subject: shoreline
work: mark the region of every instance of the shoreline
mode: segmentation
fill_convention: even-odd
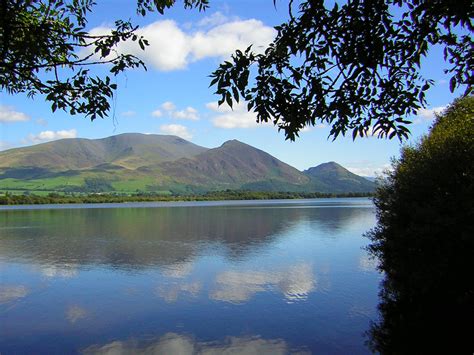
[[[218,191],[200,195],[179,195],[171,196],[149,195],[126,195],[100,194],[78,195],[61,195],[54,193],[44,196],[36,195],[32,194],[14,195],[7,194],[0,196],[0,206],[44,205],[72,205],[95,204],[118,204],[139,203],[194,202],[212,202],[235,201],[263,201],[309,199],[340,198],[348,198],[373,197],[373,193],[324,193],[270,192],[244,191]]]

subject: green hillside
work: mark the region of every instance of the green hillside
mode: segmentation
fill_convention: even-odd
[[[304,172],[311,180],[310,185],[311,185],[310,189],[315,191],[340,193],[347,192],[370,192],[375,190],[375,183],[353,173],[338,164],[334,162],[327,162],[329,163],[324,163],[306,170]]]
[[[296,169],[287,164],[282,162],[265,152],[243,143],[235,140],[225,142],[221,147],[211,149],[192,158],[186,158],[175,161],[162,163],[159,167],[163,174],[174,178],[177,183],[183,184],[203,186],[210,186],[221,189],[229,188],[234,189],[240,188],[245,184],[266,180],[277,180],[285,184],[297,184],[301,185],[306,184],[309,180],[306,176]]]

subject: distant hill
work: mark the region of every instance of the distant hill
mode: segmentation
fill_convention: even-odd
[[[373,191],[375,187],[375,183],[366,179],[351,172],[335,162],[327,162],[314,167],[312,167],[304,171],[304,174],[308,176],[311,180],[312,188],[318,191],[345,192],[349,191],[354,192],[364,192]]]
[[[302,172],[263,151],[236,140],[227,141],[222,146],[210,149],[196,145],[176,136],[158,135],[149,135],[130,133],[99,139],[67,139],[21,148],[11,149],[0,153],[0,190],[52,191],[87,192],[114,191],[129,193],[140,191],[166,193],[186,193],[228,189],[242,189],[262,191],[332,192],[337,193],[373,191],[375,184],[350,172],[336,163],[326,163]]]
[[[294,167],[282,162],[264,151],[260,150],[236,140],[226,142],[221,146],[217,148],[208,150],[192,158],[185,158],[170,162],[166,162],[159,165],[163,173],[168,176],[173,176],[177,182],[188,184],[205,185],[213,186],[221,188],[240,188],[246,184],[271,180],[275,180],[279,181],[285,185],[290,184],[303,185],[310,181],[308,178]]]
[[[100,139],[83,139],[79,138],[69,139],[64,139],[23,148],[18,148],[0,152],[0,168],[23,167],[39,167],[57,171],[91,168],[97,165],[106,164],[118,165],[129,169],[133,169],[145,165],[178,159],[184,157],[191,157],[208,150],[176,136],[164,135],[149,135],[134,133],[127,133]]]

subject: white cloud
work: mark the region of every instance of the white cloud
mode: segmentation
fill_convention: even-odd
[[[160,127],[160,131],[165,134],[175,135],[187,140],[191,139],[192,138],[192,134],[188,131],[188,128],[182,125],[176,124],[169,124],[165,125],[161,125]]]
[[[171,112],[171,117],[178,119],[195,120],[199,120],[199,118],[198,111],[192,107],[190,107],[190,106],[183,110]]]
[[[158,109],[154,111],[150,114],[154,117],[162,117],[163,115],[162,111]]]
[[[208,57],[219,57],[223,58],[227,57],[237,49],[245,50],[249,45],[253,44],[253,49],[258,52],[263,52],[265,48],[269,45],[274,38],[276,33],[274,29],[265,25],[260,21],[253,19],[241,21],[235,21],[217,26],[206,32],[198,32],[193,35],[191,39],[192,57],[194,61]]]
[[[120,43],[116,49],[117,53],[129,53],[139,56],[147,65],[162,71],[168,71],[184,69],[189,63],[211,57],[227,58],[237,49],[243,50],[252,44],[255,51],[262,52],[275,37],[276,31],[271,27],[265,25],[260,21],[254,19],[244,20],[236,20],[225,23],[221,22],[227,20],[224,16],[214,14],[212,18],[207,19],[203,24],[215,25],[208,30],[202,30],[195,32],[187,32],[174,21],[170,20],[157,21],[138,30],[137,35],[145,37],[150,44],[145,51],[141,50],[137,43],[132,42]],[[110,28],[102,27],[97,27],[91,30],[91,35],[98,35],[110,33]]]
[[[10,106],[0,105],[0,122],[5,123],[17,122],[28,121],[30,120],[30,116],[22,112],[16,111],[14,107]]]
[[[234,102],[233,109],[226,104],[222,104],[221,106],[218,106],[217,102],[211,102],[207,104],[206,103],[206,107],[218,114],[212,120],[212,122],[215,127],[227,129],[240,128],[250,128],[259,127],[267,125],[272,125],[272,122],[262,123],[257,123],[256,119],[257,119],[256,113],[252,111],[247,111],[247,103],[243,102],[237,103]]]
[[[199,120],[199,114],[197,110],[193,107],[189,106],[182,110],[177,110],[175,105],[172,101],[167,101],[160,106],[162,110],[158,109],[152,112],[152,116],[157,117],[161,117],[165,114],[172,118],[176,119],[187,120]],[[162,112],[165,111],[165,113]]]
[[[25,138],[22,142],[26,144],[30,143],[35,144],[55,140],[69,138],[76,138],[77,134],[76,129],[67,130],[51,131],[52,130],[43,131],[38,134],[34,135],[35,134],[29,134],[27,138]]]
[[[123,112],[120,115],[123,117],[132,117],[136,116],[136,112],[132,110],[127,111]]]
[[[327,128],[327,125],[322,123],[318,123],[314,126],[308,125],[304,127],[300,130],[301,133],[305,133],[313,131],[315,129],[323,129]]]
[[[228,16],[224,15],[222,12],[218,11],[206,17],[205,17],[198,22],[196,26],[203,27],[211,27],[221,25],[225,23],[230,21]],[[233,18],[232,21],[236,21],[239,19],[237,18]]]
[[[419,109],[417,112],[417,116],[425,120],[431,120],[435,119],[435,114],[440,114],[447,108],[446,104],[445,106],[440,106],[428,109]],[[420,120],[416,120],[415,123],[420,123]]]
[[[166,111],[172,111],[176,109],[176,107],[173,102],[169,101],[165,102],[160,106]]]
[[[391,164],[377,165],[374,164],[369,162],[359,162],[361,163],[356,163],[351,166],[347,166],[346,168],[353,173],[360,176],[371,177],[376,177],[382,175],[383,173],[391,168]]]

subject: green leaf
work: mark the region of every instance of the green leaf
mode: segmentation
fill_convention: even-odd
[[[453,93],[456,87],[456,85],[457,81],[455,76],[454,76],[450,79],[450,83],[449,88],[451,92],[452,93]]]
[[[231,95],[228,91],[225,98],[227,103],[231,108],[233,107],[233,103]]]

